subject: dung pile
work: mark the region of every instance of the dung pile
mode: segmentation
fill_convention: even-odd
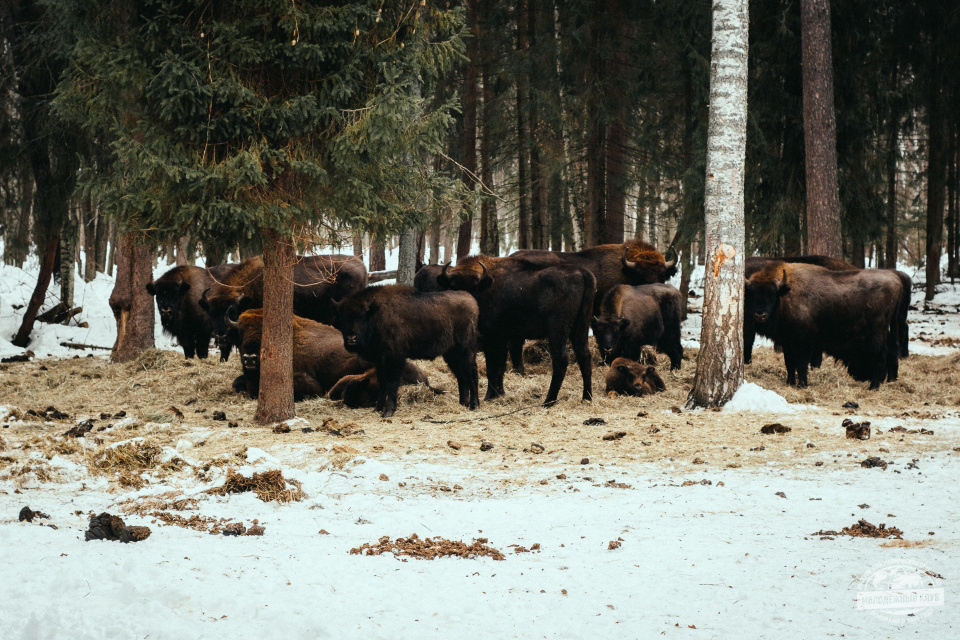
[[[896,527],[887,528],[883,522],[878,527],[861,518],[857,523],[849,527],[844,527],[840,532],[834,531],[825,531],[821,530],[813,534],[817,536],[826,537],[838,536],[843,535],[853,537],[888,538],[902,539],[903,532]]]
[[[148,527],[140,526],[127,526],[120,517],[104,512],[95,516],[91,516],[88,529],[85,533],[85,541],[102,540],[100,539],[126,542],[136,542],[144,540],[150,536],[151,532]]]
[[[392,542],[388,536],[381,537],[376,545],[365,543],[359,547],[350,550],[350,554],[373,556],[385,553],[392,553],[396,556],[408,556],[424,559],[434,559],[438,557],[451,556],[466,558],[485,556],[498,560],[504,560],[504,554],[496,549],[486,545],[488,538],[477,538],[469,545],[461,541],[453,541],[437,537],[422,539],[415,533],[408,538],[398,538]]]

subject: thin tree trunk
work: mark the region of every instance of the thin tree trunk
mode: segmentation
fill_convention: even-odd
[[[467,25],[474,37],[466,38],[467,60],[463,90],[463,121],[464,125],[463,148],[463,165],[465,169],[463,180],[471,190],[476,190],[477,158],[476,146],[477,128],[477,81],[481,64],[479,42],[481,35],[481,27],[478,21],[477,3],[481,0],[465,0],[467,19]],[[476,199],[471,197],[465,208],[457,234],[457,258],[463,258],[469,255],[471,250]],[[445,262],[450,262],[453,258],[447,253],[444,257]]]
[[[493,105],[492,74],[490,55],[484,54],[481,70],[481,74],[483,106],[481,118],[480,160],[481,166],[481,180],[487,188],[493,188],[493,182],[492,157],[490,147]],[[490,196],[484,196],[481,201],[481,226],[480,249],[482,253],[492,256],[499,256],[499,229],[497,216],[496,201]]]
[[[26,348],[30,341],[30,335],[39,310],[42,305],[53,274],[58,248],[59,240],[55,235],[47,239],[37,283],[28,304],[20,327],[12,342],[17,347]]]
[[[293,315],[294,267],[297,258],[291,239],[284,237],[272,230],[263,230],[263,320],[262,339],[260,355],[260,385],[254,421],[259,424],[267,424],[284,421],[295,417],[293,386],[293,336],[292,331]]]
[[[429,235],[428,239],[429,253],[429,264],[434,265],[439,264],[441,240],[441,226],[439,221],[429,227]]]
[[[126,362],[136,359],[146,350],[154,347],[154,299],[146,290],[146,285],[152,278],[153,249],[138,243],[135,233],[126,233],[120,239],[116,250],[117,262],[117,274],[115,286],[109,300],[117,325],[117,337],[111,355],[111,362]]]
[[[398,263],[397,284],[412,285],[415,275],[418,249],[417,244],[417,231],[410,225],[404,227],[399,238]]]
[[[896,269],[897,255],[897,225],[898,221],[897,198],[897,170],[899,154],[899,115],[892,115],[891,121],[887,155],[887,226],[885,240],[885,268]]]
[[[95,254],[94,252],[95,271],[106,274],[107,270],[108,246],[110,224],[98,207],[94,207],[93,212],[93,217],[96,221]]]
[[[743,381],[743,276],[745,263],[744,246],[744,190],[747,102],[748,0],[730,0],[713,4],[713,35],[710,80],[710,95],[705,192],[705,231],[706,259],[701,341],[693,386],[686,403],[687,407],[718,407],[730,400]]]
[[[385,244],[381,241],[375,238],[371,238],[370,246],[369,269],[371,271],[382,271],[386,269],[385,248]]]
[[[108,247],[109,247],[106,260],[106,274],[109,276],[113,276],[114,270],[116,263],[116,254],[119,237],[117,223],[114,218],[109,218]]]
[[[97,264],[97,222],[94,212],[91,198],[89,196],[81,198],[80,203],[81,223],[83,227],[84,245],[85,258],[84,265],[84,280],[89,283],[96,278]]]
[[[950,126],[950,135],[949,167],[947,187],[947,200],[948,258],[947,276],[954,279],[960,276],[960,238],[960,227],[958,227],[958,209],[957,205],[958,185],[960,178],[960,167],[958,167],[958,147],[960,143],[958,139],[958,125],[960,119],[956,119]]]
[[[177,266],[187,266],[193,264],[188,255],[189,236],[181,236],[176,243],[176,262]]]
[[[59,246],[60,262],[60,281],[61,287],[60,304],[67,310],[73,308],[73,295],[75,276],[75,252],[77,244],[78,227],[76,217],[78,213],[77,207],[71,203],[68,207],[67,212],[60,230],[60,242]]]
[[[803,111],[806,167],[808,246],[808,252],[842,259],[837,178],[836,141],[832,62],[830,9],[829,0],[801,0]]]
[[[936,287],[940,282],[940,262],[942,249],[946,171],[944,148],[945,129],[944,124],[943,101],[940,68],[940,57],[938,51],[933,51],[929,78],[928,111],[928,160],[927,183],[926,264],[925,301],[931,301],[936,293]]]
[[[608,243],[617,244],[624,242],[624,217],[626,205],[626,197],[622,187],[622,183],[626,167],[625,162],[625,143],[626,133],[622,113],[607,129],[605,172],[604,242]]]

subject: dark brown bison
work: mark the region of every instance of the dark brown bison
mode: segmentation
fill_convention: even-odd
[[[302,317],[329,324],[333,319],[333,302],[361,290],[366,286],[367,272],[361,260],[353,256],[331,255],[299,257],[294,269],[294,313]],[[214,336],[218,342],[226,344],[226,353],[228,358],[231,344],[236,344],[236,335],[228,336],[227,319],[235,320],[244,309],[261,308],[263,303],[263,259],[258,256],[244,261],[226,278],[202,293],[200,305],[212,318]]]
[[[746,260],[744,278],[748,279],[755,273],[778,263],[796,263],[817,265],[833,271],[858,271],[857,267],[840,260],[821,255],[808,255],[787,257],[751,257]],[[912,290],[912,279],[903,271],[893,271],[901,281],[901,298],[898,317],[898,330],[899,356],[905,359],[909,354],[909,329],[907,320]],[[757,324],[752,316],[744,315],[744,363],[750,363],[752,359],[752,350],[756,334],[769,337],[763,324]],[[811,365],[818,368],[822,360],[822,352],[815,352],[812,358]]]
[[[609,290],[601,304],[600,314],[592,319],[591,325],[603,363],[609,364],[617,357],[640,361],[643,345],[652,345],[670,358],[671,370],[680,370],[683,351],[681,344],[680,321],[680,292],[668,284],[651,284],[638,286],[620,285]]]
[[[619,357],[613,361],[606,375],[606,396],[613,397],[619,395],[638,396],[651,395],[666,389],[665,384],[653,366],[646,366],[627,358]]]
[[[476,301],[468,294],[456,292],[418,292],[413,287],[402,285],[386,285],[366,289],[348,297],[336,305],[335,327],[342,333],[343,345],[347,350],[374,364],[379,385],[377,407],[385,419],[396,412],[397,392],[405,359],[433,359],[441,355],[458,381],[459,402],[473,410],[479,406],[476,354],[478,341],[478,310]]]
[[[293,376],[295,401],[324,395],[346,377],[364,374],[372,365],[344,349],[341,333],[334,328],[299,316],[293,316]],[[240,353],[242,373],[234,382],[234,390],[257,398],[259,390],[260,366],[263,314],[262,309],[244,311],[237,322],[229,321],[240,337]],[[405,361],[401,376],[401,384],[429,384],[426,375],[411,363]]]
[[[155,281],[146,285],[146,290],[156,298],[156,302],[164,332],[176,338],[183,351],[186,358],[191,358],[196,354],[200,358],[207,358],[213,328],[211,319],[199,304],[203,292],[228,276],[240,266],[234,263],[206,268],[191,266],[179,266],[172,268]]]
[[[444,290],[439,286],[437,279],[442,270],[442,265],[424,265],[416,272],[413,285],[416,290],[422,292],[436,292]]]
[[[567,341],[571,342],[583,379],[583,400],[592,400],[590,353],[588,346],[589,324],[597,280],[588,269],[554,261],[548,262],[513,257],[499,258],[479,255],[467,258],[453,268],[445,267],[438,280],[442,287],[471,293],[479,303],[480,315],[479,326],[481,347],[485,353],[488,384],[486,400],[504,395],[503,378],[505,374],[508,342],[546,338],[553,365],[551,383],[543,405],[550,406],[556,402],[568,366]]]
[[[758,326],[763,326],[777,348],[782,349],[788,374],[787,381],[802,387],[807,385],[807,368],[812,357],[820,351],[845,364],[850,375],[859,381],[870,381],[870,389],[876,389],[885,380],[896,380],[898,373],[898,322],[902,293],[901,281],[894,272],[883,270],[832,271],[816,265],[777,262],[752,274],[745,282],[745,316],[752,316]]]
[[[375,407],[379,393],[379,386],[375,368],[371,368],[362,374],[354,374],[345,376],[333,386],[327,394],[327,398],[338,401],[351,408]],[[425,373],[408,360],[401,376],[401,385],[414,384],[421,384],[428,387],[435,395],[443,392],[430,386],[429,381]]]

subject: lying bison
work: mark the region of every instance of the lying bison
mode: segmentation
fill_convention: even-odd
[[[334,385],[327,394],[327,398],[337,401],[342,401],[345,406],[352,408],[375,407],[379,393],[379,384],[375,368],[371,368],[362,374],[353,374],[345,376]],[[426,374],[412,363],[408,361],[405,366],[401,378],[401,385],[414,384],[421,384],[429,388],[435,394],[442,394],[441,390],[431,387]]]
[[[606,396],[613,397],[619,395],[638,396],[651,395],[666,389],[665,384],[653,366],[644,366],[633,360],[621,357],[613,361],[606,375]]]
[[[896,380],[898,375],[899,335],[898,327],[902,290],[900,278],[892,271],[876,270],[832,271],[816,265],[777,262],[755,272],[745,282],[745,316],[751,316],[757,326],[763,326],[778,348],[783,349],[788,383],[807,386],[807,369],[812,357],[821,351],[844,363],[851,376],[860,381],[870,381],[870,389],[876,389],[885,380]]]
[[[295,401],[324,395],[346,377],[365,374],[371,364],[344,350],[341,333],[332,327],[294,315],[293,324],[293,376]],[[254,398],[258,397],[260,374],[260,350],[262,337],[263,309],[243,311],[238,321],[230,323],[240,337],[240,353],[242,373],[234,382],[234,389],[239,393],[245,392]],[[401,374],[401,384],[428,384],[426,375],[412,363],[404,362]]]
[[[379,385],[377,407],[385,419],[396,412],[397,392],[406,359],[433,359],[441,355],[458,381],[459,403],[474,410],[479,406],[478,379],[476,356],[478,341],[478,310],[476,301],[468,294],[456,292],[418,292],[412,287],[401,285],[389,285],[369,288],[351,296],[336,305],[335,327],[341,332],[344,349],[374,364]]]
[[[488,386],[486,400],[504,395],[503,381],[509,342],[546,338],[553,365],[551,383],[543,405],[550,406],[556,402],[568,366],[567,341],[571,342],[583,379],[583,400],[592,400],[590,355],[588,345],[589,323],[597,281],[588,269],[557,262],[550,263],[513,257],[501,258],[482,256],[468,257],[453,268],[445,267],[438,279],[441,286],[471,293],[480,305],[480,343],[486,357]]]
[[[807,255],[780,258],[770,257],[751,257],[746,260],[744,278],[748,279],[756,272],[780,263],[796,263],[817,265],[833,271],[858,271],[857,267],[840,260],[821,255]],[[905,272],[890,270],[901,280],[901,298],[898,316],[898,331],[899,357],[906,358],[909,354],[909,330],[907,320],[912,290],[912,280]],[[752,350],[756,334],[769,337],[765,325],[756,323],[753,317],[745,314],[743,327],[744,339],[744,363],[750,363],[752,359]],[[822,358],[822,352],[818,351],[812,356],[811,365],[819,368]]]
[[[632,360],[640,360],[643,345],[654,345],[659,352],[667,354],[670,359],[672,370],[680,369],[683,351],[681,344],[680,319],[681,293],[674,287],[664,284],[634,286],[622,285],[612,288],[601,303],[600,314],[592,319],[591,325],[603,363],[610,364],[614,359],[623,357]]]
[[[299,257],[294,269],[294,314],[319,322],[330,323],[333,319],[333,302],[361,290],[366,286],[367,272],[361,260],[353,256],[324,255],[320,256]],[[228,358],[232,341],[228,337],[227,319],[235,319],[243,309],[261,308],[263,304],[263,262],[260,256],[244,260],[229,276],[202,292],[199,304],[211,316],[214,336],[227,355],[220,358],[224,361]]]
[[[203,291],[228,278],[239,266],[234,263],[206,268],[191,266],[178,266],[168,271],[155,281],[147,284],[146,289],[151,295],[155,296],[162,327],[165,333],[174,337],[182,348],[186,358],[192,358],[195,354],[201,359],[207,357],[213,328],[211,318],[199,304]]]

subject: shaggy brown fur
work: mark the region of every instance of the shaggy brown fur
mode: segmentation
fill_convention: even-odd
[[[651,395],[658,392],[666,390],[665,384],[653,366],[644,366],[635,361],[620,357],[614,360],[606,375],[606,395],[611,398],[619,395],[638,396]]]
[[[327,398],[334,400],[342,400],[345,405],[352,408],[369,407],[374,407],[379,393],[379,386],[375,368],[371,368],[362,374],[347,375],[340,379],[327,394]],[[428,377],[420,368],[408,361],[401,375],[401,386],[406,385],[422,384],[430,388],[436,395],[444,392],[430,387]]]

